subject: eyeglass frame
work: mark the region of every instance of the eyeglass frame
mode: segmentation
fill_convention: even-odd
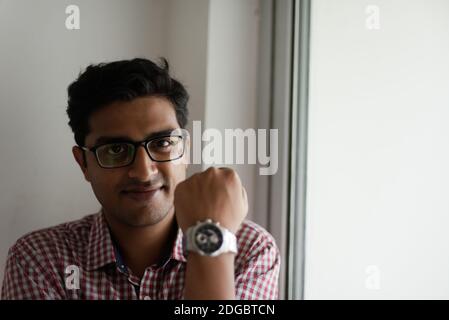
[[[156,136],[146,140],[138,141],[125,141],[109,142],[100,144],[96,146],[90,148],[83,146],[77,146],[84,151],[89,151],[94,153],[97,163],[101,168],[106,169],[113,169],[126,167],[131,165],[134,163],[137,153],[137,151],[140,146],[144,146],[145,151],[151,160],[155,162],[168,162],[177,160],[183,157],[185,153],[185,146],[186,139],[190,136],[187,130],[182,128],[178,128],[173,130],[171,134],[164,134]],[[124,165],[116,167],[106,167],[102,166],[98,157],[96,150],[101,147],[106,145],[113,144],[117,144],[119,143],[127,143],[133,145],[135,150],[133,157],[129,164]],[[182,152],[180,156],[176,158],[167,160],[156,160],[152,157],[148,148],[149,143],[155,140],[169,137],[173,136],[182,138],[183,147]],[[177,131],[181,131],[181,134],[172,134]]]

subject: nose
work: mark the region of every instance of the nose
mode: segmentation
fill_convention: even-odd
[[[135,160],[131,165],[128,173],[130,178],[134,178],[142,181],[146,181],[150,180],[152,176],[158,172],[157,163],[150,158],[144,146],[140,145],[136,150]]]

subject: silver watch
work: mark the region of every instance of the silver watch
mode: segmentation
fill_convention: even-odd
[[[220,224],[209,219],[203,221],[199,221],[193,226],[187,229],[183,237],[183,252],[185,257],[187,257],[188,252],[195,252],[201,255],[214,257],[227,252],[237,253],[237,243],[236,236],[229,230],[219,225]]]

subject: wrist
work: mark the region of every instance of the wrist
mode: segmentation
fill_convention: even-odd
[[[225,220],[226,219],[221,219],[214,217],[205,217],[203,218],[199,218],[196,220],[192,220],[188,222],[183,223],[183,225],[179,225],[183,233],[186,233],[188,229],[192,228],[193,227],[200,222],[203,222],[207,220],[211,220],[213,222],[226,229],[235,235],[236,234],[239,227],[240,227],[241,223],[236,224]]]
[[[235,278],[234,269],[235,269],[234,254],[225,254],[215,257],[204,256],[191,252],[187,260],[185,287],[185,299],[217,299],[222,300],[235,299]]]

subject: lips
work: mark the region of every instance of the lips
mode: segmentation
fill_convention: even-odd
[[[142,188],[136,189],[134,189],[124,190],[125,193],[133,192],[134,193],[142,193],[154,191],[159,189],[162,187],[156,187],[158,188],[144,189],[140,189]]]
[[[162,186],[158,186],[160,187],[146,188],[134,188],[122,191],[125,196],[137,201],[147,201],[151,199],[161,190]]]

